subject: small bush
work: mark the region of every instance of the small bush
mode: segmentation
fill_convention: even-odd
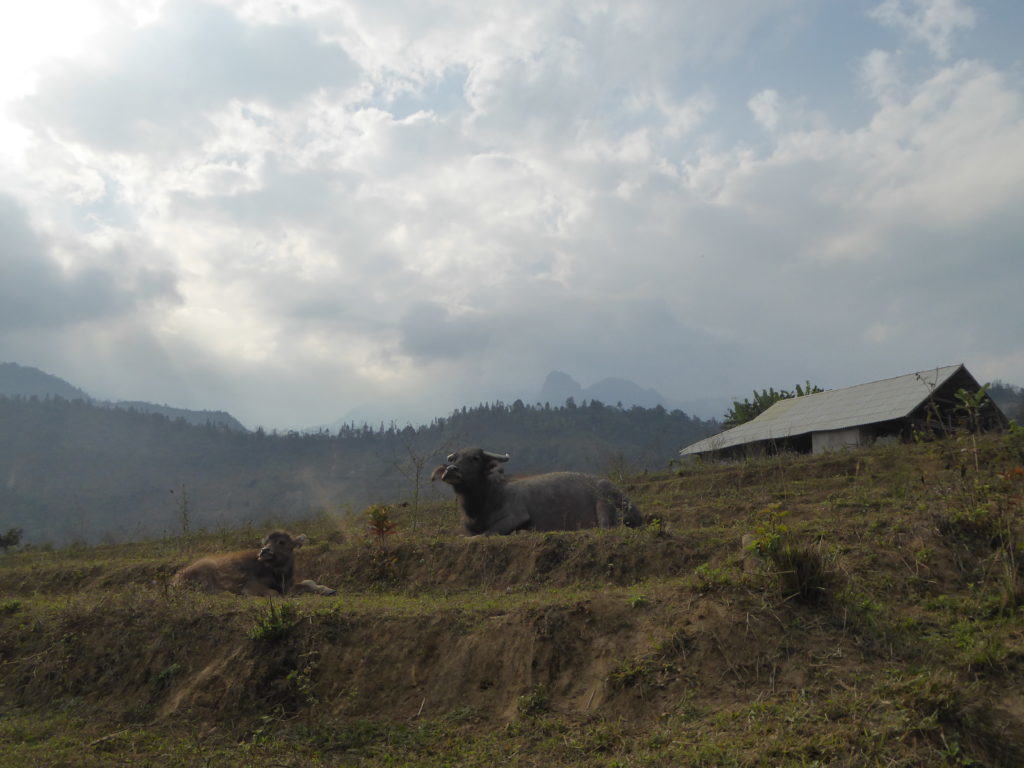
[[[607,682],[612,691],[618,691],[633,688],[639,691],[642,695],[646,690],[664,688],[677,671],[676,666],[659,652],[653,652],[637,657],[621,661],[608,675]]]
[[[709,592],[719,587],[731,585],[734,581],[733,577],[730,571],[724,568],[715,568],[706,563],[703,563],[695,568],[694,573],[699,580],[698,587],[699,591],[703,593]]]
[[[535,716],[546,713],[551,709],[551,701],[550,694],[546,686],[541,684],[536,686],[528,692],[518,697],[517,702],[517,711],[520,716],[527,717]]]
[[[297,608],[289,604],[284,604],[279,608],[271,601],[267,611],[259,616],[254,626],[249,632],[249,637],[255,641],[267,643],[275,643],[287,637],[298,623],[299,619]]]
[[[4,552],[11,548],[15,548],[20,544],[23,534],[23,530],[19,528],[11,528],[0,535],[0,549]]]
[[[781,546],[790,529],[782,521],[788,514],[779,503],[773,503],[760,510],[755,516],[754,540],[750,546],[751,550],[763,557],[771,557]]]
[[[378,505],[369,506],[363,513],[367,522],[367,529],[371,536],[375,538],[380,548],[385,548],[388,536],[397,533],[397,523],[394,519],[394,509],[389,505]]]

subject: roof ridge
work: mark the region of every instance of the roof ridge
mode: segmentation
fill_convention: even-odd
[[[912,376],[919,376],[931,372],[937,372],[945,369],[962,367],[964,363],[957,363],[953,364],[934,367],[876,380],[869,381],[843,387],[834,388],[783,399],[773,403],[771,407],[780,402],[787,400],[800,399],[863,387]]]

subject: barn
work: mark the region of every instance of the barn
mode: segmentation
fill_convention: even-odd
[[[782,450],[817,453],[872,443],[880,439],[909,439],[916,433],[941,433],[961,424],[967,416],[955,394],[962,389],[975,394],[981,386],[962,363],[911,373],[896,377],[778,401],[753,420],[687,446],[680,451],[681,456],[718,456],[726,458]],[[984,430],[1009,426],[1007,419],[987,395],[972,427]]]

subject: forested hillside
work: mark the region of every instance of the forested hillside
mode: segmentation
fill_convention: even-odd
[[[59,543],[132,539],[204,527],[211,528],[292,517],[320,509],[335,512],[402,497],[450,495],[448,488],[431,488],[427,480],[433,466],[457,446],[476,445],[512,453],[509,474],[565,469],[605,472],[664,467],[682,445],[714,432],[717,426],[674,410],[634,408],[622,409],[595,402],[557,407],[497,403],[461,410],[419,428],[390,425],[344,427],[337,433],[289,434],[244,433],[213,425],[199,427],[161,415],[97,407],[81,400],[0,398],[0,529],[23,527],[27,541]]]
[[[222,410],[193,410],[142,401],[129,401],[101,402],[93,401],[104,407],[138,411],[144,413],[159,414],[173,420],[181,419],[191,424],[201,426],[209,424],[239,431],[247,431],[245,426],[229,413]]]

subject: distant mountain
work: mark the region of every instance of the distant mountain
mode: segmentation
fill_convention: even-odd
[[[632,381],[620,378],[606,378],[585,389],[585,396],[589,399],[595,399],[607,404],[613,405],[621,402],[625,407],[636,406],[651,408],[661,406],[667,408],[671,408],[669,401],[653,388],[644,388]]]
[[[0,395],[8,396],[39,397],[59,397],[69,400],[82,400],[91,401],[92,399],[87,393],[64,380],[35,368],[14,363],[0,363]]]
[[[615,405],[621,402],[624,407],[638,406],[648,408],[660,406],[671,409],[669,401],[653,388],[644,388],[630,380],[612,377],[604,379],[588,387],[584,387],[569,375],[560,371],[552,371],[548,375],[540,392],[534,402],[547,402],[553,405],[561,405],[571,396],[577,403],[584,401],[597,400],[607,405]]]
[[[584,389],[579,383],[569,375],[560,371],[552,371],[547,376],[540,392],[536,398],[530,398],[538,402],[546,402],[555,405],[562,405],[570,396],[576,401],[581,401],[585,398]]]
[[[548,375],[540,392],[535,396],[523,399],[529,402],[548,403],[561,406],[571,396],[575,402],[597,400],[604,404],[614,406],[621,402],[625,408],[636,406],[646,408],[663,407],[669,410],[680,410],[689,415],[705,419],[721,419],[731,405],[731,400],[726,397],[708,397],[683,401],[673,401],[652,388],[646,388],[628,379],[609,377],[587,387],[583,386],[570,375],[560,371],[552,371]]]
[[[244,432],[247,428],[226,411],[192,410],[140,401],[100,401],[62,379],[33,367],[20,365],[16,363],[0,363],[0,396],[15,397],[58,397],[69,401],[82,400],[99,407],[133,410],[143,413],[157,413],[172,419],[182,419],[190,424],[202,426],[208,423]]]

